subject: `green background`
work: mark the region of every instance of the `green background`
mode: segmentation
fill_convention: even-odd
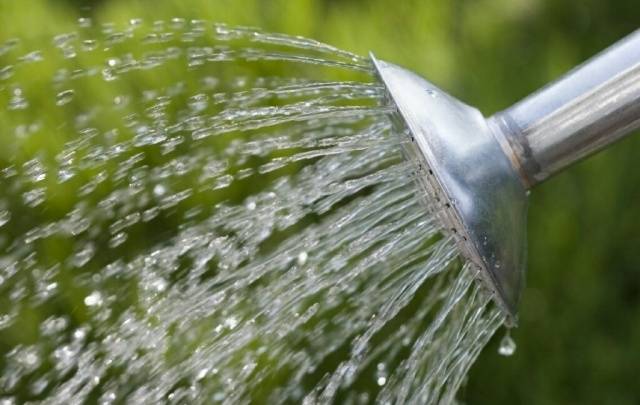
[[[127,21],[135,16],[147,20],[183,17],[257,26],[266,30],[308,36],[363,55],[373,50],[379,58],[398,63],[420,73],[488,115],[511,104],[640,26],[640,5],[637,0],[602,1],[598,0],[565,1],[555,0],[317,0],[216,0],[136,1],[132,0],[78,1],[0,0],[0,40],[16,36],[41,40],[48,46],[51,36],[74,27],[79,16],[90,16],[99,21]],[[627,404],[640,403],[640,258],[637,253],[640,240],[640,172],[637,161],[640,154],[640,137],[635,135],[539,186],[531,195],[529,223],[529,273],[521,307],[520,326],[513,334],[518,346],[515,356],[504,358],[496,354],[500,331],[472,369],[459,398],[468,403],[543,404],[598,403]]]

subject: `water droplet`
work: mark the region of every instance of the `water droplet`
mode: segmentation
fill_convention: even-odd
[[[41,331],[44,336],[54,335],[61,332],[65,330],[68,324],[67,318],[63,317],[50,317],[45,320],[41,325]]]
[[[171,19],[171,27],[174,29],[180,29],[184,27],[186,22],[184,18],[175,17]]]
[[[245,88],[248,84],[248,79],[245,77],[238,77],[233,80],[232,85],[236,88],[240,89]]]
[[[190,108],[196,112],[200,112],[206,109],[208,105],[208,96],[205,94],[197,94],[199,95],[192,96],[189,100],[188,104]]]
[[[8,166],[0,171],[0,174],[6,179],[12,178],[18,174],[14,166]]]
[[[201,380],[206,377],[209,371],[209,369],[208,367],[204,367],[198,372],[196,376],[196,380]]]
[[[62,106],[68,104],[73,99],[74,95],[74,90],[66,90],[61,92],[56,95],[56,105],[58,106]]]
[[[501,338],[500,344],[498,349],[498,353],[503,356],[510,356],[514,354],[516,349],[516,345],[515,341],[514,341],[511,336],[509,328],[502,339]]]
[[[381,362],[377,364],[376,369],[376,381],[379,386],[382,386],[386,384],[387,380],[388,373],[387,371],[386,364]]]
[[[35,370],[40,364],[41,360],[38,346],[27,346],[19,349],[15,354],[15,360],[29,372]]]
[[[70,46],[66,46],[62,48],[63,56],[63,57],[68,59],[75,58],[77,55],[76,49],[74,47]]]
[[[43,164],[37,159],[33,159],[26,162],[23,166],[25,173],[30,179],[33,182],[38,182],[43,181],[46,177],[46,172]]]
[[[23,95],[22,89],[18,87],[15,87],[12,92],[13,95],[9,102],[8,109],[11,110],[18,110],[25,109],[30,105],[26,99]]]
[[[11,213],[7,210],[1,210],[0,213],[0,227],[4,226],[7,222],[8,223],[11,218]]]
[[[167,190],[165,186],[161,184],[156,184],[154,187],[153,192],[155,196],[160,197],[166,194]]]
[[[58,175],[58,181],[59,183],[63,183],[67,181],[72,178],[75,174],[73,171],[65,168],[63,168],[59,170]]]
[[[84,51],[92,51],[96,49],[98,45],[97,41],[96,40],[88,39],[89,40],[85,40],[82,42],[81,49]]]
[[[121,96],[123,95],[114,97],[113,102],[114,105],[117,106],[122,106],[127,104],[128,102],[128,97],[126,96]]]
[[[308,253],[305,251],[301,252],[300,252],[297,258],[297,262],[299,266],[301,266],[305,265],[308,259]]]
[[[94,291],[89,295],[84,298],[84,301],[85,305],[91,307],[96,306],[101,306],[103,302],[102,294],[98,291]]]
[[[73,338],[77,340],[84,340],[88,332],[86,328],[82,327],[77,329],[76,329],[73,334]]]
[[[148,222],[155,218],[159,215],[160,211],[161,210],[157,207],[151,207],[143,212],[142,217],[142,221],[144,222]]]
[[[225,175],[218,178],[212,188],[215,190],[222,189],[228,187],[233,181],[233,176],[231,175]]]
[[[6,327],[10,325],[13,320],[13,317],[9,314],[2,314],[4,315],[0,315],[0,329],[4,329]]]
[[[37,188],[32,190],[28,191],[23,194],[23,200],[26,205],[31,207],[35,207],[41,204],[45,201],[45,188]]]
[[[128,237],[127,233],[123,232],[120,232],[112,237],[109,241],[108,243],[110,248],[115,248],[121,245],[126,241]]]
[[[158,292],[162,292],[166,290],[167,286],[167,281],[162,278],[157,278],[152,281],[150,287],[154,290]]]
[[[202,79],[202,87],[208,90],[211,90],[215,88],[219,85],[220,81],[217,77],[207,76]]]
[[[13,66],[9,65],[1,68],[0,69],[0,80],[5,80],[9,78],[13,75],[14,71],[14,70]]]
[[[112,391],[106,391],[100,398],[100,405],[109,405],[113,403],[114,403],[117,398],[116,393]]]
[[[44,377],[33,382],[30,388],[30,391],[32,395],[36,395],[36,396],[42,393],[49,383]]]
[[[79,18],[78,19],[78,25],[83,28],[87,28],[92,26],[92,19],[90,18],[85,17],[81,17]]]
[[[230,318],[226,318],[224,322],[225,326],[230,329],[234,329],[238,324],[238,320],[237,319],[233,317],[228,317]]]
[[[44,59],[41,51],[33,51],[19,58],[20,61],[27,63],[32,63],[41,61]]]
[[[79,268],[83,266],[91,260],[95,253],[96,249],[93,243],[89,243],[78,251],[75,254],[71,259],[73,266]]]
[[[106,68],[102,70],[102,75],[105,81],[112,81],[118,78],[114,70],[109,68]]]

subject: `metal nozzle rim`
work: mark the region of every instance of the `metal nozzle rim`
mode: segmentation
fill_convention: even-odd
[[[444,232],[452,235],[463,256],[475,265],[478,275],[493,294],[494,300],[507,315],[507,324],[514,325],[517,321],[517,310],[523,285],[526,262],[526,238],[527,192],[520,178],[500,145],[487,121],[478,110],[461,102],[409,70],[377,59],[372,53],[370,56],[379,77],[387,89],[389,98],[397,108],[397,118],[409,129],[413,142],[406,142],[409,154],[418,159],[418,181],[430,198],[430,206],[443,226]]]

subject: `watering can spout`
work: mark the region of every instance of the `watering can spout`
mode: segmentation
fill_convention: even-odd
[[[640,30],[633,33],[566,75],[509,108],[486,119],[478,110],[463,103],[409,70],[371,57],[378,76],[386,87],[390,101],[397,109],[396,119],[411,132],[411,142],[406,143],[406,152],[418,162],[418,180],[429,196],[430,206],[441,221],[446,232],[452,234],[461,252],[474,266],[479,277],[492,292],[496,302],[507,315],[507,322],[515,325],[526,265],[526,227],[528,190],[578,160],[596,152],[640,127]]]

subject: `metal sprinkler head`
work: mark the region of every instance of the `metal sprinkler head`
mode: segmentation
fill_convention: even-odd
[[[419,171],[418,180],[426,192],[445,231],[452,234],[463,256],[474,264],[480,277],[494,294],[494,300],[507,313],[507,323],[515,324],[525,274],[527,245],[526,238],[528,189],[578,160],[599,150],[640,127],[640,31],[636,31],[565,76],[505,110],[487,119],[476,109],[463,103],[413,72],[371,56],[377,74],[386,87],[390,101],[397,107],[397,117],[410,131],[411,141],[405,149],[418,163]]]
[[[507,313],[515,317],[524,276],[526,247],[527,192],[486,121],[478,110],[463,103],[412,72],[392,64],[378,60],[371,56],[376,68],[412,137],[409,153],[419,161],[420,172],[418,178],[429,197],[437,215],[446,231],[453,235],[462,254],[476,266],[487,285],[494,290],[496,299]]]

